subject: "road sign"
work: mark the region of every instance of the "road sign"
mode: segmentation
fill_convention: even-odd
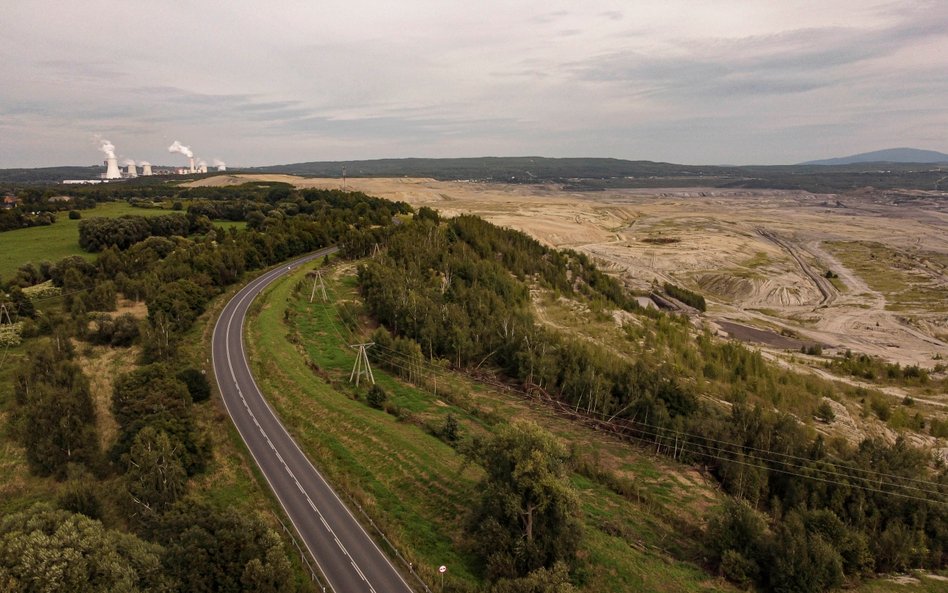
[[[441,574],[445,573],[447,569],[446,566],[442,565],[438,569]]]

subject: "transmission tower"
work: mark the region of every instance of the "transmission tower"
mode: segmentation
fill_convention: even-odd
[[[375,381],[367,354],[366,349],[374,345],[374,343],[349,344],[349,348],[358,349],[358,351],[352,372],[350,376],[350,384],[354,380],[357,387],[361,376],[365,375],[371,382],[374,386]]]
[[[320,270],[316,270],[314,274],[314,280],[310,298],[309,297],[309,302],[312,303],[316,292],[317,286],[320,288],[324,303],[329,301],[324,282]]]

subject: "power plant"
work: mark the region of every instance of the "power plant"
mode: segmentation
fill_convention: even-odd
[[[106,170],[98,180],[66,180],[65,183],[97,183],[136,178],[140,176],[152,176],[156,174],[151,163],[146,161],[138,161],[128,158],[123,161],[124,170],[119,167],[115,145],[105,138],[98,138],[99,148],[105,155],[104,163]],[[167,150],[172,153],[180,153],[188,158],[188,167],[164,168],[157,169],[157,174],[184,174],[207,173],[209,169],[206,161],[196,158],[191,148],[175,140]],[[226,171],[226,164],[219,159],[213,159],[213,165],[219,171]]]

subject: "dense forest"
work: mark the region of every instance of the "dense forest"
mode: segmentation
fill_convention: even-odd
[[[442,221],[433,213],[421,211],[412,223],[394,228],[383,255],[367,262],[359,268],[359,283],[369,313],[392,332],[395,351],[445,359],[459,369],[494,368],[528,392],[541,392],[592,418],[607,419],[629,437],[673,458],[708,469],[738,501],[709,517],[708,548],[711,567],[741,585],[754,584],[768,591],[823,591],[869,574],[913,568],[944,568],[948,562],[948,471],[933,466],[930,456],[900,440],[893,445],[869,438],[855,447],[814,435],[794,416],[759,404],[795,396],[791,379],[742,346],[715,341],[706,334],[690,338],[688,329],[667,315],[641,310],[627,300],[617,283],[577,254],[548,249],[521,233],[499,228],[469,215]],[[652,337],[641,351],[628,357],[536,322],[531,309],[530,288],[534,286],[633,312],[678,342],[678,356],[664,357],[666,343]],[[728,394],[730,409],[700,399],[699,387]]]

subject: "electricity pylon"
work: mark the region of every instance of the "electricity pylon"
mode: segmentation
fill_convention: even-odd
[[[9,311],[7,308],[5,302],[0,305],[0,324],[2,324],[5,316],[8,324],[13,324]]]
[[[367,355],[366,349],[374,345],[374,343],[362,343],[349,345],[352,349],[358,349],[358,351],[353,369],[350,375],[350,384],[354,380],[357,387],[361,376],[365,374],[374,386],[375,380]]]
[[[328,302],[328,297],[321,273],[322,272],[316,269],[313,285],[309,302],[312,303],[316,292],[317,284],[321,290],[321,292],[324,302]]]

